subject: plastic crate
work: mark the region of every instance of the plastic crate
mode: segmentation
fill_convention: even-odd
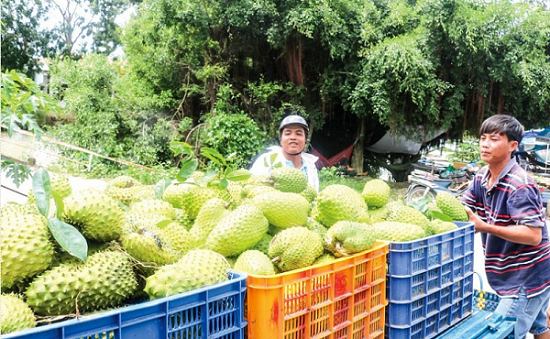
[[[392,339],[407,338],[418,338],[427,339],[435,336],[472,313],[475,226],[471,223],[455,222],[460,227],[455,230],[408,242],[391,242],[388,258],[389,266],[387,277],[387,289],[388,303],[386,315],[386,337]]]
[[[100,313],[76,319],[2,335],[2,339],[128,339],[181,339],[185,338],[204,339],[210,338],[241,339],[245,337],[246,322],[243,317],[244,303],[246,292],[246,274],[231,271],[230,280],[188,292],[172,296]]]
[[[473,298],[473,306],[475,309],[488,311],[493,312],[495,311],[500,301],[500,297],[497,294],[490,292],[479,290],[475,290]]]
[[[458,338],[465,339],[512,339],[516,337],[515,330],[516,319],[507,317],[506,318],[499,314],[481,310],[477,310],[475,313],[444,333],[436,337],[438,339],[454,339]]]
[[[384,331],[386,296],[386,259],[388,251],[388,242],[378,241],[370,250],[348,257],[338,259],[328,264],[318,265],[271,276],[249,275],[247,281],[247,302],[248,338],[253,339],[305,339],[316,338],[345,339],[384,338]]]

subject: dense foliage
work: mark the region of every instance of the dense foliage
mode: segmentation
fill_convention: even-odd
[[[533,2],[462,0],[368,0],[304,1],[282,0],[247,1],[142,0],[131,20],[120,32],[126,58],[119,64],[97,56],[88,56],[77,62],[62,60],[52,68],[52,87],[58,98],[63,100],[71,122],[54,130],[62,138],[107,154],[124,157],[143,164],[169,162],[173,160],[166,145],[173,140],[186,140],[192,130],[190,143],[199,143],[218,149],[225,156],[238,151],[243,165],[266,143],[276,141],[278,120],[289,106],[303,113],[311,123],[311,137],[319,144],[337,144],[340,149],[359,139],[354,157],[363,158],[363,147],[373,143],[387,130],[424,140],[429,132],[445,129],[450,137],[461,138],[465,130],[475,134],[483,118],[504,112],[514,115],[528,128],[543,127],[550,119],[550,9]],[[232,130],[244,136],[233,144],[227,139]]]

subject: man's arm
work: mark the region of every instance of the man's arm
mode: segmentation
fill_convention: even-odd
[[[466,207],[465,208],[469,216],[469,221],[474,223],[476,232],[483,232],[497,236],[505,240],[519,244],[534,246],[539,245],[542,240],[542,231],[541,227],[534,226],[520,225],[497,226],[486,223],[475,213],[470,208]]]

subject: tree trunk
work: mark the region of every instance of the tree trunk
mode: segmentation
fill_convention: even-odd
[[[359,126],[358,131],[356,137],[358,140],[354,148],[353,153],[351,159],[351,167],[356,169],[357,173],[362,173],[364,170],[364,142],[365,122],[365,118],[361,117],[359,121]]]

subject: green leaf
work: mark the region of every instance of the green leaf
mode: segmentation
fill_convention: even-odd
[[[182,162],[182,167],[178,173],[176,177],[179,182],[182,182],[188,179],[191,175],[197,168],[198,167],[198,163],[197,159],[193,158]]]
[[[86,240],[82,234],[74,227],[56,218],[48,220],[47,225],[53,237],[61,247],[71,255],[85,262],[87,257],[88,247]]]
[[[174,222],[174,220],[170,220],[166,219],[168,220],[164,220],[156,224],[156,225],[159,229],[163,229],[164,228],[170,224]]]
[[[432,215],[436,218],[441,220],[446,221],[452,222],[453,221],[452,218],[441,212],[437,211],[432,211]]]
[[[270,161],[269,166],[270,166],[274,165],[278,155],[277,153],[274,153],[270,155]]]
[[[50,205],[50,200],[52,196],[50,184],[50,180],[48,172],[43,168],[41,168],[35,172],[33,176],[33,191],[36,201],[37,206],[41,214],[48,218]]]
[[[219,186],[221,189],[225,189],[229,185],[229,181],[226,179],[221,179],[219,182]]]
[[[58,218],[62,218],[61,217],[63,213],[64,207],[63,197],[59,195],[60,194],[52,191],[52,195],[55,202],[56,208],[56,214]]]
[[[184,142],[172,141],[169,146],[175,156],[181,155],[182,154],[189,155],[193,154],[193,148],[194,147],[189,144]]]
[[[6,171],[6,177],[11,179],[14,184],[18,187],[26,180],[31,176],[30,170],[29,170],[28,166],[19,164],[12,160],[13,159],[8,159],[2,156],[1,167],[2,171]]]
[[[169,185],[172,184],[173,180],[171,179],[161,179],[156,183],[154,193],[155,191],[155,197],[159,199],[162,199],[164,192]]]
[[[251,172],[245,169],[238,169],[227,174],[225,177],[227,180],[236,181],[243,181],[249,179],[252,174]]]
[[[203,180],[203,182],[208,183],[210,183],[213,179],[218,177],[218,171],[214,170],[210,170],[204,175]]]

